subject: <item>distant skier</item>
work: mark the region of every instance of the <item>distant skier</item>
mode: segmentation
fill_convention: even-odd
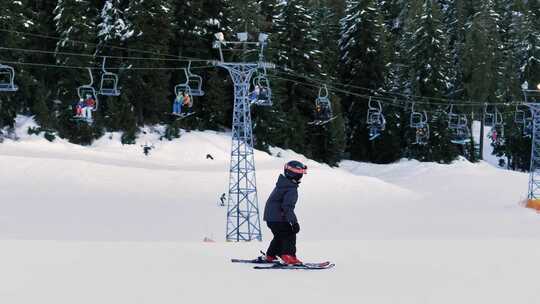
[[[290,161],[285,166],[283,174],[279,176],[276,186],[268,198],[264,211],[264,219],[274,236],[266,252],[266,260],[269,262],[277,261],[278,255],[283,262],[289,265],[303,264],[296,256],[296,234],[300,232],[300,227],[294,211],[298,196],[297,189],[300,183],[302,176],[307,173],[307,166],[298,161]]]
[[[226,195],[227,194],[223,193],[222,194],[220,197],[220,206],[225,206],[226,199]]]

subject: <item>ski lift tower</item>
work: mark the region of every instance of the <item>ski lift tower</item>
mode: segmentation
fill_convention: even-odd
[[[540,84],[538,84],[535,90],[524,89],[523,91],[525,99],[525,103],[530,109],[532,113],[532,144],[531,153],[530,172],[527,207],[540,210]]]
[[[213,47],[219,51],[220,60],[213,63],[229,72],[234,84],[234,100],[232,130],[232,142],[228,199],[226,241],[243,241],[262,240],[258,202],[253,144],[252,124],[250,108],[249,94],[251,79],[254,73],[259,69],[275,68],[273,64],[265,62],[263,52],[266,45],[268,36],[264,33],[260,33],[257,42],[248,42],[248,33],[237,33],[238,41],[225,41],[222,33],[216,33]],[[224,51],[240,51],[243,62],[228,62],[224,60]],[[247,56],[258,52],[258,58],[253,62],[247,62]]]

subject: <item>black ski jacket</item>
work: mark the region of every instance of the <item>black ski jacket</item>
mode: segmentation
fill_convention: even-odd
[[[263,219],[267,222],[280,222],[297,223],[298,221],[294,211],[295,206],[298,198],[298,193],[297,191],[298,185],[285,177],[284,175],[280,175],[276,184],[276,186],[270,195],[265,206]]]

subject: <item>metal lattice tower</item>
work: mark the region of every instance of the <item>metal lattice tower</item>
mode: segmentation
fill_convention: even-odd
[[[531,154],[530,173],[528,195],[528,200],[540,200],[540,87],[539,90],[524,90],[526,105],[531,109],[532,115],[532,141]]]
[[[218,39],[213,46],[219,49],[221,60],[214,63],[218,66],[228,70],[234,84],[234,100],[232,130],[232,141],[227,214],[226,241],[250,241],[255,240],[262,241],[257,192],[255,162],[254,158],[252,124],[250,108],[249,92],[252,76],[259,69],[270,68],[274,66],[263,61],[262,53],[266,42],[266,34],[259,35],[259,42],[247,42],[247,33],[238,33],[239,41],[225,42],[221,33],[215,34]],[[260,50],[259,62],[224,62],[222,45],[240,45],[245,52],[247,46],[255,46]]]

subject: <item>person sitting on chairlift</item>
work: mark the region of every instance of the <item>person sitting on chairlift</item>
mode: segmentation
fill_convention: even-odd
[[[255,85],[255,86],[254,90],[250,93],[249,98],[251,102],[251,103],[256,102],[259,98],[259,96],[261,92],[259,85]]]
[[[193,104],[190,97],[187,93],[184,92],[183,102],[183,106],[189,107],[187,113],[191,113]]]
[[[73,103],[73,113],[76,118],[83,117],[84,100],[81,98],[80,98]]]
[[[173,102],[173,114],[177,114],[177,115],[181,114],[182,110],[182,106],[184,95],[186,93],[182,92],[176,96]]]
[[[260,93],[258,97],[258,100],[265,101],[268,99],[268,92],[267,88],[263,87],[260,89]]]
[[[92,95],[88,94],[86,96],[86,100],[84,101],[83,116],[88,120],[92,120],[92,112],[95,107],[96,103],[96,102]]]
[[[493,141],[494,142],[496,143],[498,140],[498,133],[496,129],[494,128],[493,127],[491,136]]]
[[[316,116],[319,118],[323,117],[322,116],[322,109],[321,105],[317,104],[315,109],[316,113]]]
[[[85,107],[85,103],[83,99],[84,98],[80,98],[78,102],[77,101],[76,110],[76,116],[79,117],[84,117],[84,113],[83,112]]]

